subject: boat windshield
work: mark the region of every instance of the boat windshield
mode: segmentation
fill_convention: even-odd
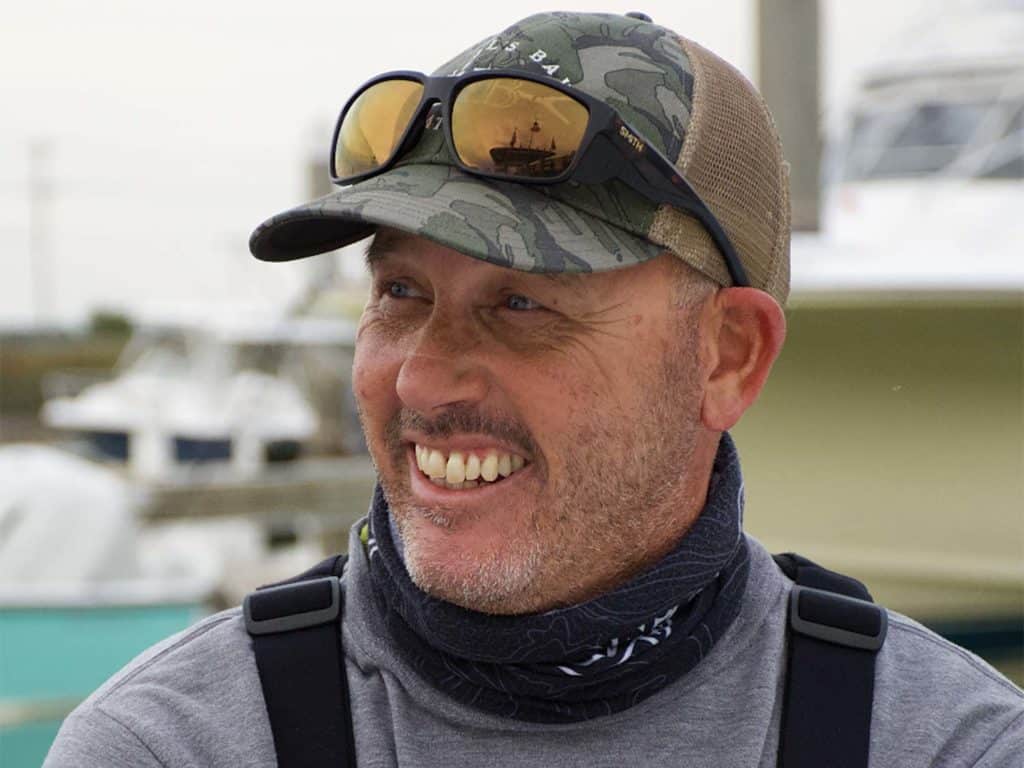
[[[958,177],[1024,179],[1024,101],[943,101],[937,99],[910,104],[863,107],[856,113],[844,164],[844,177],[848,180],[911,178],[939,174]]]

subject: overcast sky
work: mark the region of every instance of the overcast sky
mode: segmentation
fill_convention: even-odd
[[[6,4],[0,39],[0,324],[23,323],[38,315],[67,322],[101,306],[148,316],[223,314],[240,307],[282,310],[301,288],[308,272],[305,264],[269,265],[253,261],[245,247],[250,230],[261,220],[307,198],[307,164],[326,155],[331,123],[351,90],[372,75],[392,68],[431,70],[457,52],[528,14],[554,7],[538,0],[510,3],[311,0],[272,3],[248,1],[36,0]],[[919,0],[822,0],[823,107],[830,115],[840,110],[861,69],[883,53],[898,29],[929,5]],[[562,10],[639,11],[716,51],[754,79],[756,0],[657,0],[623,3],[558,2]],[[30,157],[35,144],[39,178],[50,181],[51,197],[30,211]],[[33,265],[30,232],[33,213],[44,237],[35,246],[46,259]]]

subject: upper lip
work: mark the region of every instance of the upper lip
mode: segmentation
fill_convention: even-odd
[[[469,434],[455,435],[442,439],[432,439],[413,432],[404,432],[402,436],[403,441],[448,453],[455,451],[478,454],[493,451],[519,455],[529,462],[530,456],[525,451],[489,436]]]

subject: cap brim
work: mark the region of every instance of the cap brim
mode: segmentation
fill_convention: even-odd
[[[387,226],[431,240],[469,255],[504,267],[537,272],[582,272],[603,271],[630,266],[654,258],[665,249],[542,192],[540,188],[479,178],[442,164],[411,164],[398,167],[271,218],[259,226],[250,237],[250,250],[256,258],[267,261],[288,261],[331,251],[370,236],[378,226]]]

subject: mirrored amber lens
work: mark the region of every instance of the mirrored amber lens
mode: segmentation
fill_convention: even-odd
[[[334,153],[335,176],[344,179],[372,171],[387,163],[398,148],[398,144],[409,123],[423,93],[423,85],[415,81],[397,79],[379,82],[369,87],[356,98],[346,112],[339,130]]]
[[[552,178],[562,175],[572,163],[584,134],[589,117],[586,107],[568,95],[546,85],[513,78],[491,78],[472,82],[459,90],[452,107],[452,132],[455,148],[462,162],[469,167],[483,172],[515,177]]]

